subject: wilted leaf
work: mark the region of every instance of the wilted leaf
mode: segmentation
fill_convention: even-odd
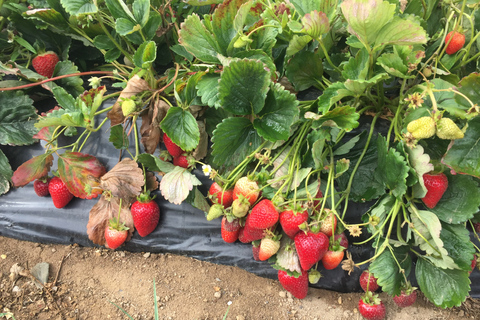
[[[36,134],[32,136],[32,138],[46,141],[50,141],[52,138],[56,127],[54,126],[50,126],[48,127],[44,127]]]
[[[22,187],[26,185],[30,182],[36,179],[43,177],[47,175],[53,163],[53,156],[50,154],[42,154],[31,159],[20,165],[17,169],[13,174],[12,179],[13,185],[16,187]]]
[[[121,93],[119,97],[111,110],[107,114],[107,116],[110,120],[112,126],[119,124],[123,122],[125,118],[122,111],[120,102],[124,99],[129,98],[142,92],[150,90],[148,83],[137,75],[135,75],[128,81],[126,86]]]
[[[206,130],[206,126],[204,121],[198,121],[197,119],[197,123],[200,133],[200,137],[199,142],[196,149],[193,151],[192,155],[196,160],[200,160],[204,158],[207,154],[208,150],[208,141],[209,143],[208,136]]]
[[[142,170],[134,160],[125,158],[114,166],[112,169],[100,178],[100,188],[107,191],[110,191],[113,196],[126,199],[137,196],[142,192],[142,188],[145,182]]]
[[[165,175],[162,179],[160,183],[160,189],[162,194],[165,199],[172,203],[177,204],[181,204],[188,196],[190,192],[193,188],[193,186],[201,185],[201,182],[191,173],[187,169],[176,166],[175,169]]]
[[[90,211],[89,218],[87,225],[87,231],[88,237],[94,244],[101,245],[105,245],[105,239],[104,237],[105,229],[108,225],[111,218],[118,218],[120,206],[120,198],[112,197],[107,198],[105,195],[102,195],[98,202],[94,205]],[[120,222],[123,222],[129,229],[129,234],[127,238],[127,242],[130,239],[134,229],[133,219],[129,208],[131,203],[127,200],[123,199],[120,214]]]
[[[156,99],[155,101],[151,103],[148,109],[148,113],[144,113],[142,116],[142,124],[140,128],[141,142],[143,145],[146,153],[153,154],[161,140],[161,132],[159,124],[163,119],[167,113],[167,112],[170,107],[166,102],[160,99]]]
[[[99,162],[97,158],[91,155],[77,152],[66,152],[60,155],[58,161],[58,171],[60,177],[65,183],[70,192],[76,197],[84,199],[91,199],[96,197],[104,191],[99,187],[100,183],[100,178],[105,174],[106,170],[104,166]]]
[[[154,173],[152,172],[147,172],[146,175],[146,190],[151,192],[152,191],[157,190],[159,187],[159,183]]]

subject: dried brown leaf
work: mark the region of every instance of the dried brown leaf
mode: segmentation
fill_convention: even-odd
[[[206,133],[206,129],[205,122],[203,121],[197,121],[198,127],[200,131],[200,139],[196,149],[193,151],[192,155],[196,160],[200,160],[204,158],[207,154],[208,150],[208,134]]]
[[[138,167],[138,165],[134,160],[126,158],[121,161],[111,169],[111,170],[101,177],[100,187],[104,190],[110,191],[113,196],[125,199],[138,196],[141,192],[144,184],[145,183],[142,169]]]
[[[154,173],[152,172],[147,172],[147,176],[146,181],[147,179],[146,189],[150,191],[153,191],[158,189],[159,187],[159,183]]]
[[[146,153],[153,154],[161,139],[161,130],[159,125],[166,115],[167,112],[170,107],[166,102],[160,99],[156,99],[149,105],[148,112],[142,115],[142,124],[140,128],[141,142],[143,145]]]
[[[120,198],[114,197],[106,197],[104,193],[97,203],[91,208],[89,216],[89,220],[87,224],[87,231],[88,237],[93,243],[104,246],[105,242],[104,232],[109,223],[110,219],[118,217],[120,205]],[[120,222],[125,224],[125,226],[129,228],[129,233],[127,238],[127,242],[130,239],[134,229],[133,219],[130,210],[130,205],[133,200],[122,200],[122,205],[120,213]]]
[[[107,114],[107,116],[110,120],[112,126],[119,124],[123,122],[125,118],[122,111],[120,102],[124,99],[129,98],[142,92],[151,90],[148,83],[137,75],[134,75],[127,83],[126,87],[124,89],[121,93],[119,97],[113,107]]]

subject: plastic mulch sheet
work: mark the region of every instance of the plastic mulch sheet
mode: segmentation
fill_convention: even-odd
[[[220,219],[207,221],[203,212],[185,203],[181,205],[174,205],[163,199],[159,191],[155,191],[156,200],[160,207],[161,215],[159,225],[153,233],[143,238],[136,233],[121,249],[134,252],[170,253],[183,255],[218,264],[236,266],[263,277],[277,279],[277,271],[267,263],[253,260],[251,245],[238,242],[232,244],[223,242],[220,232]],[[33,182],[24,187],[11,190],[0,198],[0,236],[41,243],[76,244],[83,246],[95,246],[88,238],[86,230],[90,210],[98,199],[89,200],[73,199],[64,209],[56,209],[50,198],[39,198],[33,190]],[[353,292],[361,290],[357,280],[363,270],[356,269],[350,276],[339,267],[334,270],[325,270],[319,263],[319,269],[323,276],[314,287],[341,292]],[[102,129],[89,139],[88,143],[81,152],[95,155],[109,171],[118,161],[118,152],[108,140],[106,129]],[[38,143],[30,146],[17,147],[1,146],[14,170],[22,163],[44,152],[42,145]],[[348,208],[347,217],[348,222],[360,222],[361,215],[369,209],[370,203],[364,204],[351,203]],[[373,251],[368,244],[361,246],[348,246],[353,258],[357,262],[368,259]],[[476,269],[471,276],[472,285],[471,296],[480,299],[480,272]],[[211,182],[197,169],[195,172],[205,185],[201,191],[205,194]],[[356,131],[369,130],[369,123],[364,121]],[[56,169],[56,158],[52,170]],[[413,273],[411,277],[415,284]],[[354,240],[349,238],[350,243]]]

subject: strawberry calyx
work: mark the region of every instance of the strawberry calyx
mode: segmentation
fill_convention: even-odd
[[[115,217],[111,219],[110,218],[108,227],[113,230],[122,231],[126,231],[130,229],[126,226],[125,226],[124,222],[120,223],[119,219]]]
[[[361,298],[365,304],[372,305],[378,305],[381,303],[381,299],[379,298],[378,294],[375,294],[371,291],[367,291]]]
[[[141,203],[147,203],[153,200],[157,196],[150,196],[150,191],[147,191],[142,193],[138,196],[137,197],[137,201],[139,201]]]

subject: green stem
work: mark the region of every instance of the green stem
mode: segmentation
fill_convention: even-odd
[[[317,39],[318,42],[324,54],[325,58],[332,68],[333,68],[339,73],[343,72],[336,66],[335,66],[331,60],[325,47],[322,40],[321,39]]]

